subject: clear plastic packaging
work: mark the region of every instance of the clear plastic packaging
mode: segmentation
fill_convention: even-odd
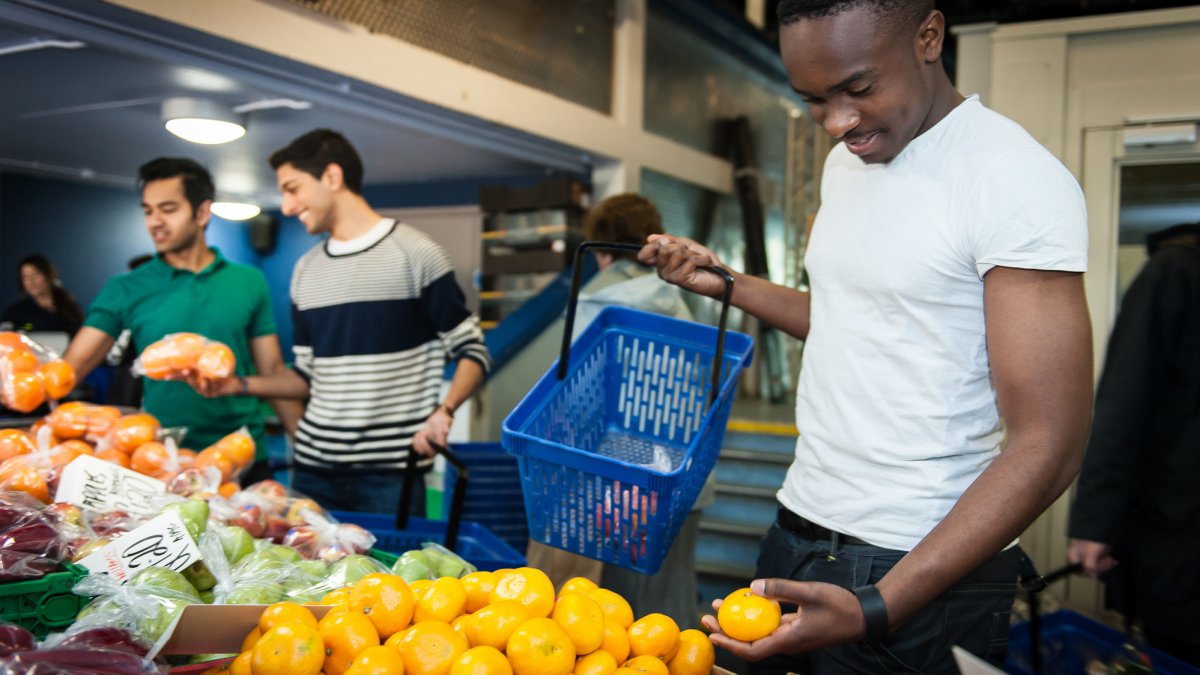
[[[31,505],[26,496],[1,493],[0,498],[0,581],[35,579],[58,570],[62,560],[67,557],[68,547],[52,519]]]
[[[151,379],[162,380],[197,378],[204,380],[220,380],[232,376],[236,371],[236,358],[231,349],[226,345],[197,334],[185,332],[170,334],[146,347],[132,365],[132,372],[136,375],[143,375]]]
[[[50,635],[40,646],[30,631],[14,624],[0,623],[0,675],[51,675],[151,673],[166,671],[147,657],[150,647],[143,641],[124,629],[116,627],[72,627],[65,633]]]
[[[187,605],[201,603],[199,594],[183,574],[161,567],[147,567],[138,572],[124,584],[107,574],[90,574],[79,581],[73,590],[75,594],[95,598],[81,612],[69,631],[80,631],[91,628],[115,627],[124,629],[146,645],[159,645],[168,636],[167,631],[176,617]],[[151,646],[150,653],[157,651]]]
[[[72,366],[61,359],[57,353],[46,348],[22,334],[14,332],[0,332],[0,403],[13,410],[24,413],[32,412],[47,401],[64,398],[73,390],[76,382],[76,375]]]

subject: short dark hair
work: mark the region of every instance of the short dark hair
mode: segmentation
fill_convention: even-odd
[[[604,199],[589,211],[582,229],[585,240],[638,244],[644,244],[649,234],[663,234],[662,219],[660,213],[651,201],[637,194],[625,193]],[[635,254],[623,252],[611,252],[615,258],[633,258]]]
[[[184,194],[194,213],[203,202],[213,200],[215,196],[215,187],[210,173],[204,166],[193,160],[186,158],[160,157],[144,164],[138,169],[138,187],[140,192],[150,182],[178,177],[182,179]]]
[[[344,183],[351,192],[362,195],[363,166],[359,155],[353,146],[341,133],[328,129],[316,129],[296,138],[287,146],[273,153],[269,158],[269,164],[274,170],[286,163],[319,179],[330,164],[337,164],[342,170]]]
[[[820,19],[837,15],[843,12],[861,7],[867,7],[876,14],[880,26],[889,27],[900,27],[917,26],[935,7],[934,0],[780,0],[776,10],[780,26],[786,26],[802,20]]]
[[[1175,225],[1165,229],[1148,234],[1146,238],[1146,243],[1148,254],[1152,255],[1164,245],[1174,243],[1178,240],[1195,239],[1200,238],[1200,222],[1195,223],[1184,223]],[[1191,243],[1194,247],[1196,243],[1183,241],[1178,243]]]

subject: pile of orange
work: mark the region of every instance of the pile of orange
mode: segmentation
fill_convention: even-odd
[[[704,632],[680,629],[672,619],[657,613],[636,619],[627,600],[584,579],[572,579],[556,594],[548,577],[539,570],[525,567],[408,584],[394,574],[370,574],[348,589],[336,590],[315,604],[332,606],[319,622],[304,606],[284,602],[270,606],[244,641],[241,654],[223,672],[241,675],[311,674],[346,675],[565,675],[572,673],[595,675],[657,673],[661,675],[709,675],[715,660],[713,646]]]
[[[66,362],[58,359],[44,361],[38,357],[36,344],[14,332],[0,332],[0,403],[13,410],[25,413],[32,412],[48,400],[62,399],[74,389],[76,382],[76,375],[72,366]]]
[[[145,376],[155,380],[178,379],[194,374],[202,379],[217,380],[226,378],[235,374],[236,362],[234,354],[228,346],[194,333],[176,333],[167,336],[149,345],[139,356],[140,369]]]

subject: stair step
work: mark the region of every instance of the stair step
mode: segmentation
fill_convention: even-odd
[[[789,466],[793,460],[794,454],[785,454],[774,452],[765,452],[725,447],[720,450],[719,461],[724,460],[728,460],[752,462],[758,462],[777,465]]]
[[[764,487],[743,485],[717,482],[714,487],[719,494],[734,496],[742,496],[751,498],[775,500],[780,485],[769,487]]]
[[[756,527],[764,533],[777,516],[778,503],[775,497],[775,491],[756,488],[745,488],[754,491],[748,494],[738,491],[718,488],[719,498],[712,504],[703,509],[702,522],[712,522],[731,523]]]
[[[725,434],[722,444],[723,448],[737,449],[782,454],[790,456],[794,454],[796,441],[795,435],[787,436],[774,434],[754,433],[741,432],[729,429]]]
[[[712,520],[702,519],[699,526],[701,533],[715,533],[749,537],[759,540],[763,537],[769,527],[770,523],[765,526],[722,520]]]
[[[734,485],[776,490],[782,485],[787,472],[788,466],[784,464],[745,460],[721,457],[717,462],[714,471],[717,482],[729,485]]]
[[[696,555],[697,565],[737,568],[754,565],[757,560],[761,536],[757,537],[713,531],[702,530],[697,540]]]

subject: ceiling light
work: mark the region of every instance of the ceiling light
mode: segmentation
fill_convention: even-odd
[[[227,143],[242,137],[246,133],[245,120],[226,107],[211,101],[200,99],[177,97],[167,99],[162,105],[162,117],[165,121],[166,129],[173,134],[190,142],[209,145]]]
[[[254,204],[235,202],[220,201],[212,203],[211,210],[213,214],[223,219],[234,221],[247,220],[261,214],[261,208]]]

